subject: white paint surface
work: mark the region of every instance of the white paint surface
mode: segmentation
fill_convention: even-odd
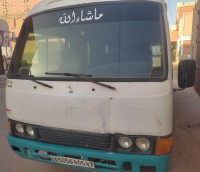
[[[170,134],[172,129],[172,89],[171,91],[170,81],[149,83],[106,83],[118,88],[114,91],[91,83],[83,82],[67,82],[43,81],[55,87],[51,89],[38,85],[31,81],[21,80],[12,80],[14,86],[10,87],[7,87],[7,107],[12,111],[8,114],[8,118],[22,122],[51,127],[84,131],[102,133],[120,133],[134,135],[149,135],[164,136]],[[37,89],[32,88],[37,85]],[[91,91],[94,87],[96,91]],[[73,93],[69,92],[73,89]]]

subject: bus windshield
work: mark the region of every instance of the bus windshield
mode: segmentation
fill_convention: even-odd
[[[115,79],[124,78],[145,78],[149,79],[162,78],[166,77],[166,67],[167,59],[166,54],[165,36],[163,18],[163,10],[160,4],[155,2],[136,2],[132,3],[124,3],[89,5],[90,6],[64,8],[46,12],[31,16],[26,19],[22,29],[20,37],[17,43],[21,46],[15,50],[14,56],[14,60],[11,72],[13,74],[19,74],[25,72],[29,75],[33,75],[36,77],[61,77],[57,75],[46,75],[46,72],[59,73],[64,73],[85,74],[92,75],[92,78],[111,78]]]

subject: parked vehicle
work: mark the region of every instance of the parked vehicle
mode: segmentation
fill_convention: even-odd
[[[12,47],[10,42],[9,29],[8,24],[5,20],[1,20],[0,18],[0,47],[2,52],[3,64],[5,72],[7,70],[8,70],[9,65],[11,60],[12,54]]]
[[[169,30],[167,19],[166,4],[161,0],[152,0],[108,1],[92,0],[88,1],[78,0],[66,0],[60,1],[44,0],[33,8],[24,22],[16,45],[8,75],[6,95],[7,112],[9,129],[8,141],[12,150],[21,157],[43,162],[51,163],[81,170],[102,171],[127,171],[140,172],[152,170],[158,172],[166,172],[169,166],[172,143],[172,118],[173,108],[172,95],[173,91],[172,84],[172,71],[170,51]],[[186,61],[180,67],[180,87],[190,87],[194,83],[188,81],[185,77],[190,78],[195,73],[185,72],[195,63]]]

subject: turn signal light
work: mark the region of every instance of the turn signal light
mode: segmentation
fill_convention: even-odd
[[[155,154],[156,155],[166,155],[170,153],[172,148],[172,139],[173,141],[172,137],[168,137],[170,138],[160,138],[156,139]]]
[[[8,121],[8,128],[11,135],[13,135],[11,127],[11,124],[9,120]]]

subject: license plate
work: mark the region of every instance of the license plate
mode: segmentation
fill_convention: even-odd
[[[88,161],[77,159],[65,157],[51,156],[50,157],[52,162],[56,162],[60,164],[64,164],[73,166],[77,166],[81,167],[90,168],[94,169],[95,168],[94,163],[95,162]]]

